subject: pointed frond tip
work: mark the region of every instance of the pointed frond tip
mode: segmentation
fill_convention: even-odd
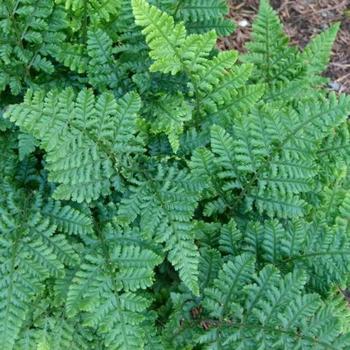
[[[136,24],[144,28],[142,32],[146,37],[146,41],[150,49],[149,55],[154,61],[150,68],[151,71],[175,74],[183,70],[188,74],[201,68],[207,57],[214,47],[216,42],[216,35],[214,30],[204,34],[193,34],[187,35],[185,25],[181,22],[175,24],[173,17],[153,6],[144,0],[132,0],[133,11]]]

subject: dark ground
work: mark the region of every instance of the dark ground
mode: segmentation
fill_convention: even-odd
[[[293,42],[303,48],[307,44],[311,37],[325,29],[332,23],[339,21],[342,23],[341,28],[334,46],[334,51],[327,75],[331,78],[334,88],[340,92],[345,92],[350,93],[350,0],[270,0],[272,5],[278,12],[284,24],[285,31],[291,38]],[[223,49],[234,48],[240,51],[244,51],[243,46],[245,42],[249,39],[252,21],[257,11],[259,0],[230,0],[230,16],[234,19],[237,24],[237,30],[233,35],[224,38],[220,40],[219,47]]]

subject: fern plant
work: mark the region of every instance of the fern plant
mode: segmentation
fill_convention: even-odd
[[[330,94],[323,86],[327,79],[321,75],[327,65],[338,28],[337,24],[315,37],[303,51],[291,45],[276,14],[266,0],[261,0],[251,39],[243,56],[234,51],[220,52],[215,49],[217,37],[233,31],[233,24],[224,16],[228,9],[225,1],[169,0],[58,1],[52,2],[2,0],[0,4],[1,27],[0,82],[0,170],[0,345],[3,350],[113,349],[117,350],[194,349],[348,349],[350,345],[350,314],[342,291],[349,285],[350,265],[349,124],[350,96]]]

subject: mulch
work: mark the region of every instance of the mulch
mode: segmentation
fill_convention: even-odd
[[[284,25],[285,31],[291,39],[293,43],[303,48],[313,36],[319,33],[335,22],[341,22],[341,28],[334,46],[332,59],[326,75],[331,78],[331,87],[338,91],[350,93],[350,0],[270,0],[271,4],[277,11]],[[230,12],[229,16],[237,23],[237,30],[230,36],[221,39],[218,46],[222,49],[235,49],[244,53],[244,44],[249,39],[253,21],[258,9],[259,0],[230,0]]]

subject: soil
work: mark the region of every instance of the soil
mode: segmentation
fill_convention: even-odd
[[[331,24],[335,22],[341,22],[341,29],[338,34],[333,51],[332,59],[326,74],[331,80],[330,87],[337,91],[350,93],[350,0],[270,0],[271,4],[277,11],[284,25],[285,31],[294,43],[302,48],[307,44],[312,37],[328,27]],[[221,39],[218,46],[222,49],[236,49],[244,53],[244,43],[249,39],[253,21],[258,9],[259,0],[230,0],[230,17],[237,23],[237,30],[230,36]]]

